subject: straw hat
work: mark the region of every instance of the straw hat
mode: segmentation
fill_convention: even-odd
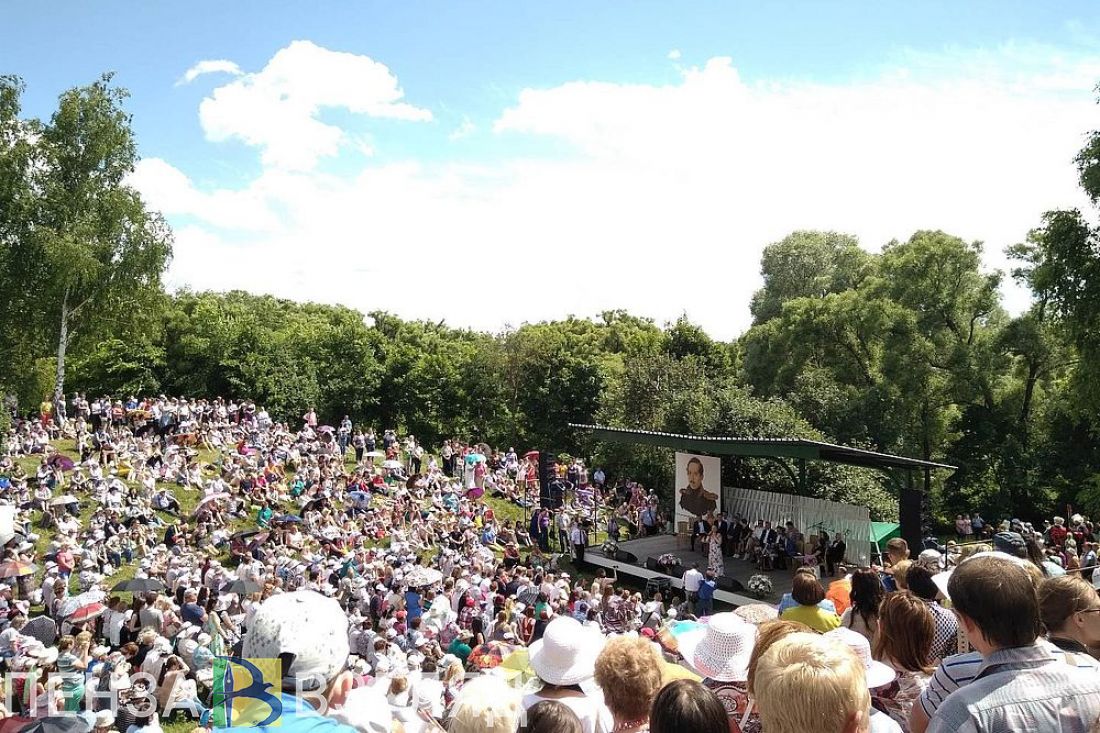
[[[774,606],[760,603],[752,603],[737,607],[733,612],[744,620],[757,626],[768,621],[775,620],[778,616],[778,611]]]
[[[756,627],[731,611],[711,616],[702,633],[686,634],[679,639],[679,651],[696,671],[707,678],[724,682],[742,682],[747,680],[748,664],[756,638]]]
[[[864,665],[867,685],[868,689],[875,689],[891,683],[896,677],[896,672],[885,664],[873,659],[869,641],[861,634],[846,627],[840,627],[826,633],[825,637],[843,643],[852,650]]]
[[[95,722],[94,724],[96,728],[110,728],[114,726],[115,722],[115,714],[109,709],[99,711],[95,715]]]
[[[596,659],[603,647],[605,640],[601,634],[582,625],[571,617],[562,616],[554,619],[547,625],[542,639],[533,643],[529,648],[530,665],[540,679],[547,683],[555,685],[574,685],[593,677]]]

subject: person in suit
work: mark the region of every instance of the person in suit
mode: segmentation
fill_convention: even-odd
[[[779,538],[779,534],[772,526],[770,521],[766,521],[763,529],[754,559],[759,565],[763,557],[773,551],[775,545]]]
[[[702,516],[697,516],[696,520],[694,523],[691,538],[691,551],[695,552],[695,544],[697,539],[700,541],[701,551],[706,553],[706,541],[711,529],[710,523]]]
[[[827,573],[830,577],[835,575],[836,568],[844,561],[846,550],[846,545],[842,533],[837,532],[828,547],[825,554],[826,566]]]
[[[722,556],[728,555],[728,546],[729,542],[728,533],[732,524],[727,518],[725,512],[720,512],[716,523],[717,527],[717,532],[720,542]]]

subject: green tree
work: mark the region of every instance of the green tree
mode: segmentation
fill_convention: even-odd
[[[147,210],[138,193],[124,183],[136,161],[136,146],[127,113],[122,109],[127,92],[112,85],[110,75],[105,75],[94,84],[62,93],[57,110],[47,124],[33,126],[40,131],[35,140],[30,175],[34,199],[26,205],[31,224],[16,241],[11,256],[37,263],[37,269],[21,285],[36,292],[37,309],[31,322],[45,334],[52,334],[56,348],[56,378],[52,395],[56,404],[63,400],[68,348],[80,336],[90,340],[154,305],[160,293],[161,276],[171,256],[172,236],[162,217]]]
[[[778,242],[769,245],[764,249],[761,265],[763,286],[754,296],[750,307],[755,325],[779,316],[784,303],[799,298],[817,298],[857,287],[871,271],[871,255],[860,248],[855,237],[834,232],[808,231],[796,231]]]

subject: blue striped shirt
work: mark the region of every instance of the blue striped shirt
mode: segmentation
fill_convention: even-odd
[[[931,718],[927,733],[980,733],[998,731],[1058,731],[1062,733],[1087,733],[1100,714],[1100,673],[1082,670],[1057,658],[1044,642],[1029,646],[997,650],[981,660],[972,680],[944,698]],[[944,664],[949,666],[954,658],[949,658]]]
[[[973,681],[982,665],[982,657],[977,651],[949,656],[944,659],[934,673],[919,700],[926,716],[930,719],[949,694]],[[1070,655],[1045,639],[1040,639],[1037,643],[1051,653],[1053,658],[1066,662],[1077,668],[1096,672],[1100,671],[1100,664],[1090,656],[1079,654]]]

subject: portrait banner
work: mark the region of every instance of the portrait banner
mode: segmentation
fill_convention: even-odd
[[[677,452],[675,456],[675,516],[678,527],[683,521],[692,525],[697,518],[712,513],[716,516],[721,510],[721,459],[716,457]]]

